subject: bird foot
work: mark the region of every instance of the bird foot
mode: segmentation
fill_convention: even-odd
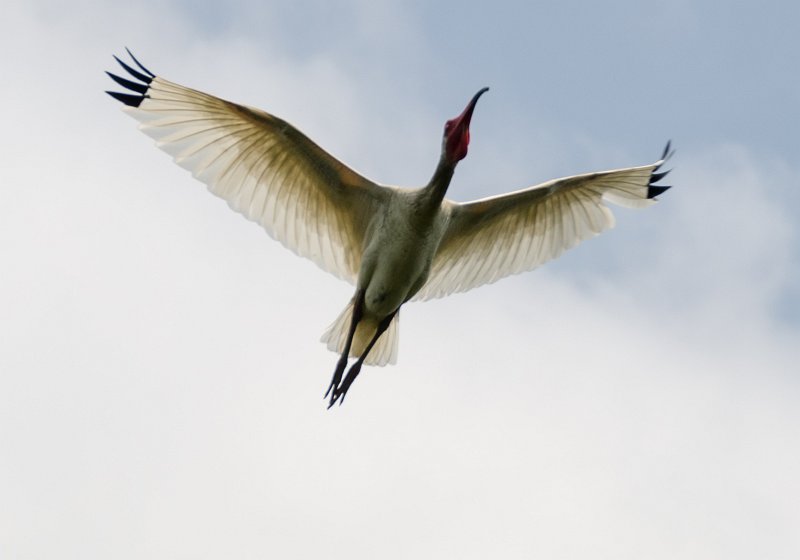
[[[331,391],[335,394],[338,387],[341,382],[343,374],[347,365],[347,356],[343,355],[339,360],[331,380],[331,382],[323,398],[327,398]]]
[[[359,360],[355,362],[348,372],[347,375],[339,386],[334,387],[328,407],[329,410],[338,400],[339,405],[341,406],[348,391],[353,382],[360,372],[363,362]]]

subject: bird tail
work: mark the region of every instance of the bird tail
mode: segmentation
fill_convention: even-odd
[[[397,360],[399,335],[399,310],[392,320],[389,327],[380,337],[364,361],[366,365],[384,366],[388,364],[395,364]],[[333,323],[326,329],[321,338],[321,342],[326,343],[328,349],[339,354],[343,352],[352,317],[354,303],[352,300]],[[377,330],[378,322],[368,318],[364,318],[358,323],[350,351],[350,357],[357,357],[361,355]]]

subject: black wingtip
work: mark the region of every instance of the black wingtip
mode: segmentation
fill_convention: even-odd
[[[118,62],[123,69],[127,71],[130,75],[139,80],[147,84],[151,83],[153,78],[148,75],[143,74],[134,69],[119,58],[114,54],[114,59]]]
[[[660,195],[672,187],[670,186],[657,186],[651,185],[648,187],[648,191],[647,198],[650,199],[654,198]]]
[[[106,91],[109,95],[128,106],[135,107],[139,107],[145,98],[149,97],[147,93],[153,80],[156,76],[141,64],[126,46],[126,50],[133,61],[137,65],[141,71],[135,69],[123,61],[115,55],[113,57],[119,64],[130,76],[139,81],[133,81],[129,79],[118,76],[110,72],[106,72],[116,83],[136,94]]]
[[[121,102],[128,106],[135,107],[139,107],[141,103],[145,97],[141,95],[135,95],[116,92],[110,91],[106,91],[106,93]]]
[[[651,174],[650,183],[655,183],[661,180],[668,175],[671,171],[672,170],[668,170],[666,171],[657,173],[655,172]]]
[[[668,140],[668,141],[665,147],[661,156],[660,160],[662,163],[666,161],[672,157],[675,152],[676,151],[671,148],[671,140]]]
[[[157,76],[141,64],[138,60],[133,54],[128,47],[125,47],[125,49],[131,58],[140,69],[147,74],[152,78],[156,77]]]
[[[671,144],[671,140],[668,140],[668,141],[663,151],[661,158],[662,160],[665,159],[670,151]]]
[[[107,75],[120,85],[130,90],[143,95],[148,91],[148,85],[135,82],[118,76],[110,72],[106,71]]]
[[[651,175],[648,187],[647,198],[650,199],[655,198],[671,188],[671,186],[659,185],[654,184],[665,178],[671,171],[656,172],[664,163],[667,160],[674,154],[674,150],[671,149],[671,140],[669,140],[666,145],[657,166],[656,165]]]

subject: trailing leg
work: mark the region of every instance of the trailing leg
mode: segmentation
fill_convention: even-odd
[[[328,395],[333,389],[332,400],[329,407],[333,404],[333,397],[342,379],[342,376],[347,365],[349,354],[353,339],[357,326],[363,316],[364,290],[358,290],[354,296],[353,308],[350,326],[348,332],[344,348],[335,370],[330,384],[323,398],[327,398]]]
[[[359,374],[364,361],[369,353],[380,337],[388,328],[399,309],[393,312],[384,318],[379,324],[375,334],[358,360],[352,365],[342,383],[335,388],[331,397],[329,409],[338,399],[340,406],[348,390]]]

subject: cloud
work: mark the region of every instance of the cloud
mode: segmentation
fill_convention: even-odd
[[[798,442],[797,325],[775,309],[797,301],[792,289],[798,230],[783,196],[798,179],[787,163],[742,145],[714,145],[678,152],[673,189],[656,208],[619,213],[619,227],[538,271],[444,300],[406,306],[402,312],[400,362],[397,367],[365,370],[341,409],[326,411],[322,397],[336,359],[316,339],[351,296],[351,289],[281,248],[168,161],[101,92],[110,85],[102,74],[127,29],[146,52],[141,61],[177,80],[277,112],[371,176],[425,180],[438,150],[439,93],[366,102],[365,80],[349,71],[358,57],[293,54],[268,38],[197,37],[179,4],[168,5],[158,18],[132,6],[85,3],[70,13],[11,6],[3,47],[25,53],[5,70],[3,119],[10,133],[0,137],[7,158],[0,210],[0,253],[3,259],[0,335],[0,489],[0,545],[13,556],[39,558],[297,557],[539,556],[568,558],[791,557],[796,553]],[[498,190],[518,186],[531,153],[546,161],[545,133],[527,141],[488,126],[470,157],[482,163],[458,169],[463,193],[476,192],[482,176]],[[589,138],[577,159],[626,162],[633,156]],[[552,130],[563,146],[577,143],[571,130]]]

